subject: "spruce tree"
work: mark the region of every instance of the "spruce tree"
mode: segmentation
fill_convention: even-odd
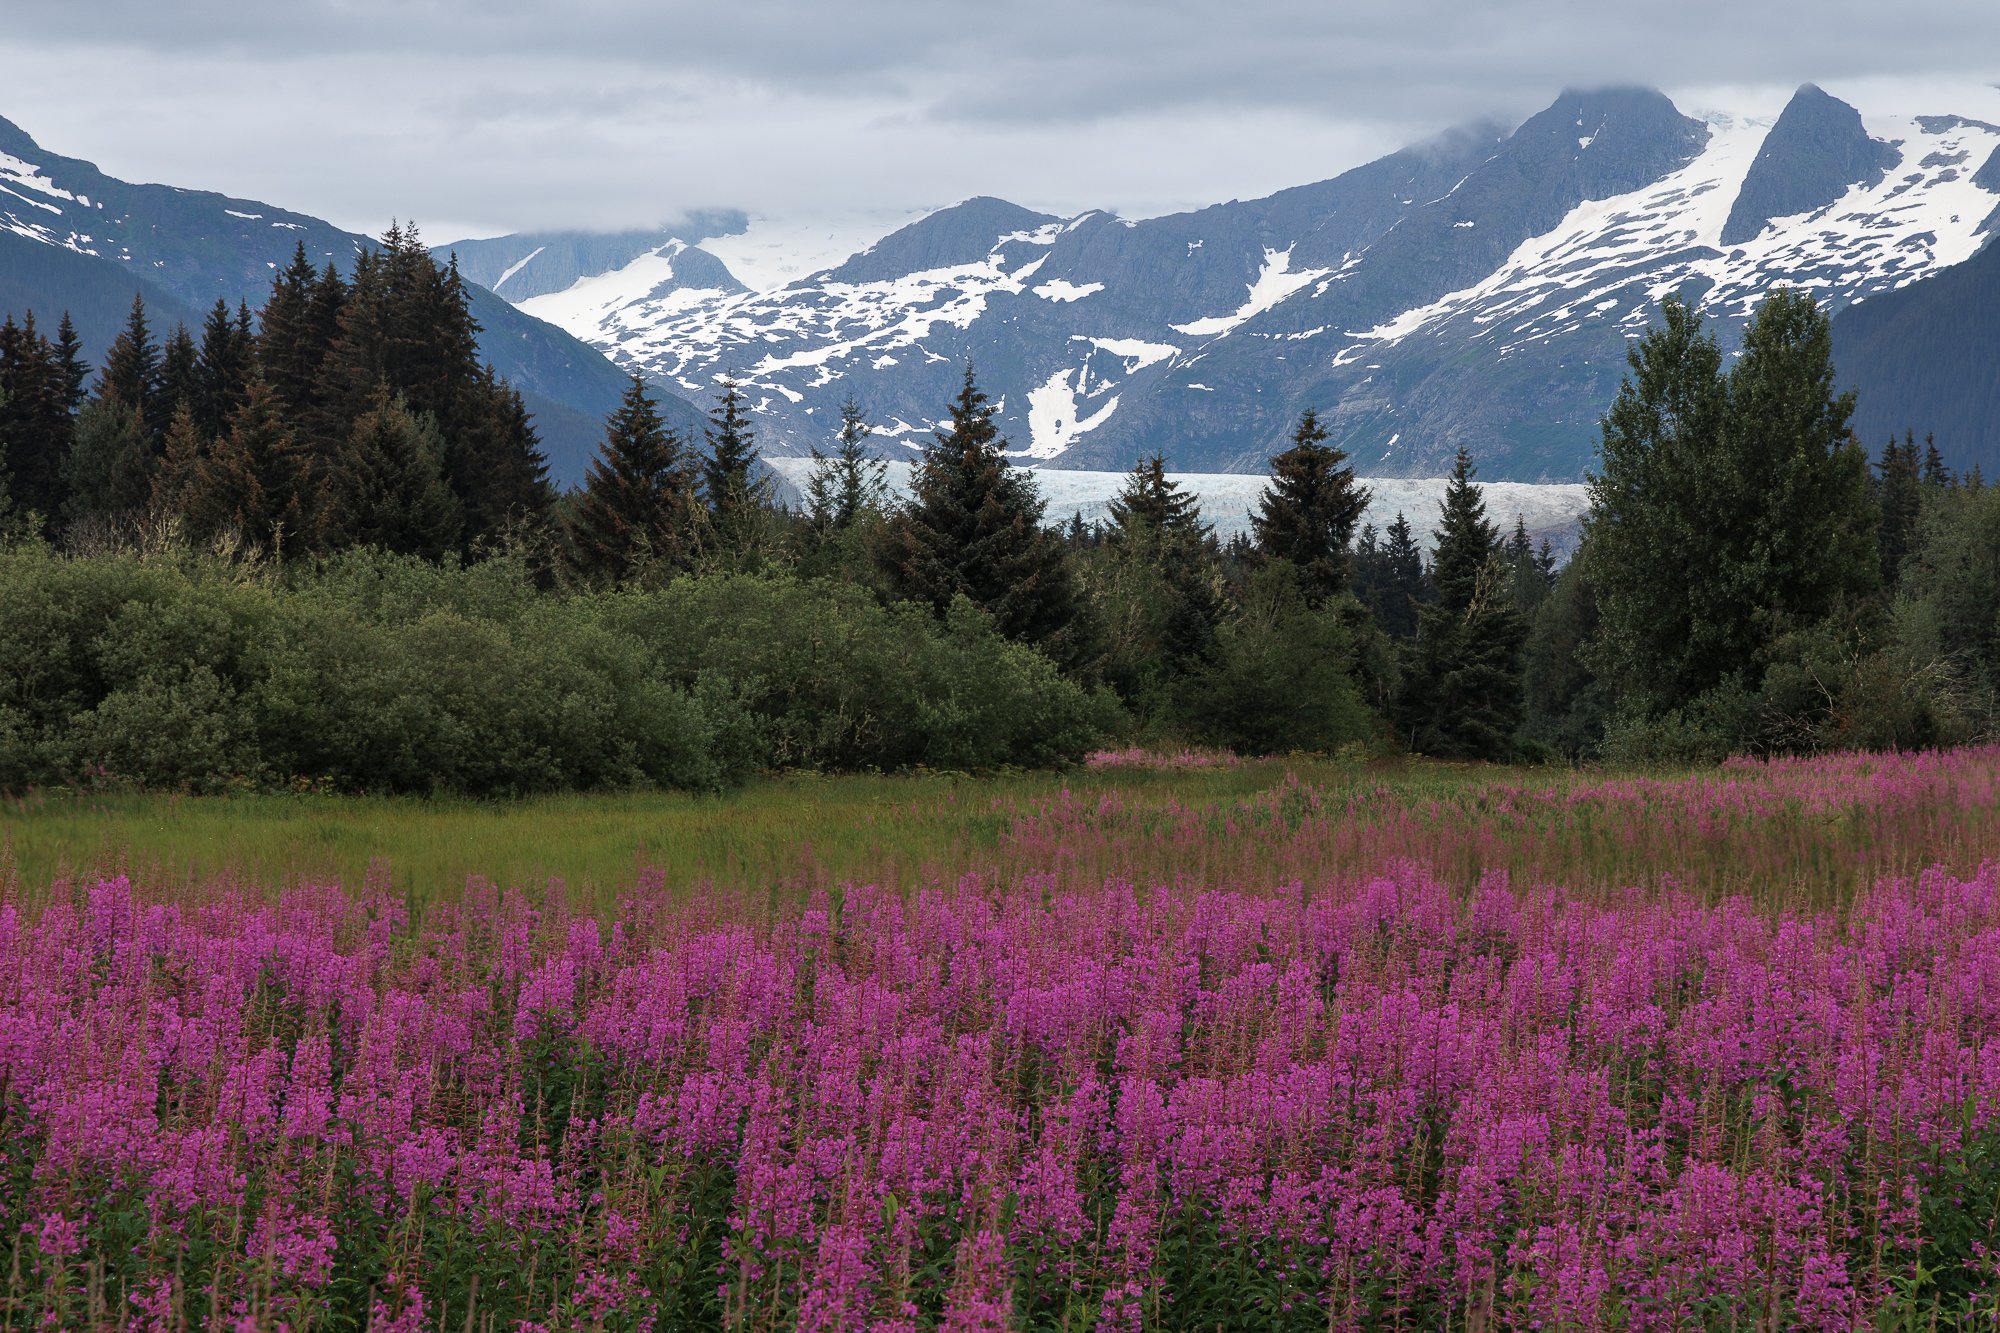
[[[1226,612],[1219,567],[1219,550],[1211,526],[1203,522],[1197,499],[1166,476],[1164,456],[1157,452],[1138,461],[1109,507],[1111,521],[1104,533],[1105,556],[1090,567],[1102,570],[1103,590],[1098,598],[1111,622],[1106,626],[1110,647],[1106,675],[1125,697],[1143,705],[1146,695],[1210,664],[1216,655],[1218,630]]]
[[[0,470],[6,471],[17,522],[29,514],[38,515],[45,525],[53,523],[63,511],[67,497],[68,460],[73,433],[67,364],[62,351],[38,332],[31,312],[19,325],[10,316],[0,323]]]
[[[694,498],[692,470],[682,440],[663,423],[642,379],[635,375],[619,406],[607,422],[605,441],[591,466],[583,490],[565,517],[568,563],[573,575],[584,580],[617,582],[655,565],[671,570],[686,569],[691,557],[689,542]]]
[[[317,510],[313,462],[284,421],[277,391],[260,377],[252,377],[242,406],[233,414],[227,434],[200,459],[182,497],[183,510],[194,532],[205,537],[234,531],[245,541],[278,552],[312,546]]]
[[[1268,557],[1286,561],[1299,569],[1301,590],[1311,605],[1320,605],[1347,589],[1350,580],[1349,543],[1370,498],[1366,489],[1358,486],[1344,451],[1324,443],[1328,436],[1312,409],[1305,410],[1293,435],[1291,447],[1272,458],[1272,483],[1263,494],[1252,524],[1259,549]]]
[[[208,442],[199,430],[192,405],[181,403],[175,409],[166,431],[160,463],[154,475],[151,494],[151,506],[162,513],[183,513],[187,496],[194,483],[203,460],[209,451]]]
[[[1472,480],[1475,469],[1469,452],[1460,447],[1442,504],[1431,564],[1432,599],[1419,608],[1416,636],[1404,649],[1402,678],[1395,709],[1399,731],[1414,751],[1443,757],[1501,759],[1510,755],[1521,714],[1521,652],[1527,625],[1515,606],[1510,566],[1497,527],[1487,519],[1484,501]]]
[[[1550,593],[1553,584],[1552,571],[1553,558],[1545,538],[1538,553],[1526,528],[1524,517],[1517,513],[1515,526],[1506,543],[1506,555],[1515,605],[1531,625],[1538,608]]]
[[[219,436],[246,395],[252,360],[247,307],[232,318],[225,301],[219,298],[204,321],[198,357],[197,382],[192,404],[195,426],[205,437]]]
[[[80,408],[84,398],[84,387],[89,377],[90,369],[81,340],[66,309],[59,323],[58,336],[54,345],[66,412],[73,416]]]
[[[1360,578],[1364,565],[1357,560],[1356,595],[1369,610],[1383,633],[1396,642],[1415,634],[1418,608],[1428,594],[1422,553],[1405,515],[1399,511],[1389,526],[1384,539],[1377,542],[1366,559],[1366,580]]]
[[[705,433],[708,451],[701,465],[703,497],[707,507],[709,531],[716,556],[727,566],[735,567],[755,562],[762,515],[769,502],[769,484],[755,478],[757,453],[745,406],[746,402],[735,379],[726,377],[715,408],[711,410]]]
[[[1917,524],[1921,514],[1923,487],[1920,456],[1912,431],[1900,443],[1892,437],[1884,447],[1880,462],[1877,500],[1879,511],[1878,540],[1881,580],[1884,587],[1893,591],[1899,580],[1903,561],[1915,545]]]
[[[1932,435],[1927,433],[1923,466],[1923,482],[1928,487],[1940,488],[1949,487],[1953,481],[1951,471],[1946,465]]]
[[[949,426],[936,431],[913,475],[911,496],[887,524],[878,554],[885,580],[896,595],[926,606],[942,617],[959,595],[989,614],[1004,637],[1041,647],[1060,663],[1078,664],[1086,651],[1075,584],[1061,541],[1041,528],[1044,506],[1030,475],[1008,465],[990,404],[968,362],[960,392],[949,408]]]
[[[480,412],[455,441],[445,441],[446,479],[461,477],[459,501],[464,514],[463,537],[466,546],[507,541],[510,537],[542,530],[549,520],[555,499],[538,433],[518,391],[492,375],[490,367],[480,367],[472,393]]]
[[[858,404],[851,397],[841,405],[841,420],[834,453],[827,455],[812,447],[813,464],[805,485],[806,518],[813,532],[822,540],[850,529],[868,513],[879,513],[887,504],[886,464],[869,456],[864,442],[874,431]]]
[[[1208,526],[1201,523],[1198,502],[1195,496],[1184,491],[1166,475],[1164,454],[1156,451],[1138,462],[1127,476],[1119,492],[1107,505],[1114,541],[1145,531],[1157,533],[1185,533],[1199,537],[1212,531]]]
[[[317,381],[330,341],[330,330],[321,329],[316,304],[321,298],[320,278],[300,241],[289,265],[276,276],[261,313],[259,332],[254,349],[257,369],[276,395],[289,422],[302,423],[313,406]],[[329,266],[328,279],[338,286],[339,279]],[[210,427],[219,435],[220,425]]]
[[[144,509],[151,499],[158,457],[156,448],[138,412],[121,397],[115,394],[89,401],[78,416],[67,461],[65,517],[72,522],[124,519]]]
[[[142,296],[135,295],[126,325],[110,346],[97,384],[97,396],[101,399],[116,397],[137,413],[142,423],[148,423],[156,410],[161,362],[160,350],[151,337]]]
[[[146,423],[149,431],[158,437],[162,437],[175,406],[184,401],[192,405],[200,400],[199,349],[185,325],[178,325],[163,347],[155,402]]]
[[[461,518],[458,502],[443,477],[443,445],[432,420],[414,416],[383,387],[371,407],[356,420],[343,447],[335,453],[328,467],[321,538],[328,547],[368,546],[434,560],[456,547]]]

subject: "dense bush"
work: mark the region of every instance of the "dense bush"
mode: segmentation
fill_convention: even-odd
[[[488,793],[643,785],[713,788],[758,767],[891,768],[921,764],[960,768],[1056,762],[1082,754],[1115,719],[1115,706],[1064,679],[1036,652],[1001,640],[978,611],[962,606],[944,622],[837,585],[734,576],[682,580],[664,589],[568,598],[537,591],[524,567],[503,559],[457,569],[366,551],[280,574],[188,556],[66,558],[32,546],[0,554],[0,655],[0,789],[60,781],[117,781],[194,790],[326,780],[343,789]]]

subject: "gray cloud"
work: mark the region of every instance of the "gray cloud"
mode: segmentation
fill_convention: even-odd
[[[1315,0],[1242,0],[1227,6],[1180,0],[711,0],[707,3],[494,0],[74,1],[12,7],[0,43],[0,111],[56,150],[90,158],[119,175],[224,189],[376,230],[392,215],[418,216],[431,235],[547,227],[644,225],[695,207],[736,205],[776,216],[896,215],[984,191],[1062,213],[1107,206],[1139,215],[1260,193],[1328,175],[1449,125],[1480,116],[1525,117],[1565,86],[1637,81],[1673,89],[1731,86],[1768,101],[1805,79],[1991,80],[2000,74],[2000,8],[1921,0],[1897,8],[1851,0],[1691,0],[1672,11],[1592,0],[1417,0],[1366,9]]]

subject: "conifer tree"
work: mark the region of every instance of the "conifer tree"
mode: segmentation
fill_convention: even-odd
[[[1399,731],[1415,751],[1444,757],[1498,759],[1510,754],[1521,711],[1521,652],[1527,625],[1515,606],[1510,568],[1497,527],[1487,519],[1484,501],[1472,480],[1475,469],[1469,452],[1460,448],[1443,500],[1431,563],[1432,600],[1419,607],[1416,635],[1403,652],[1403,676],[1395,707]]]
[[[89,377],[90,369],[83,352],[83,346],[69,313],[66,309],[61,318],[54,347],[66,412],[73,416],[80,408],[84,398],[84,387]]]
[[[619,406],[607,422],[605,441],[591,466],[583,490],[564,518],[571,574],[586,580],[620,581],[654,564],[672,570],[685,569],[690,561],[689,532],[694,504],[692,469],[682,440],[664,424],[641,378],[635,375]]]
[[[63,512],[67,494],[67,472],[73,432],[67,366],[59,345],[53,346],[37,331],[31,312],[18,325],[10,316],[0,323],[0,469],[6,472],[17,521],[32,513],[49,525]]]
[[[178,325],[165,343],[162,352],[156,399],[146,423],[149,432],[162,437],[175,406],[182,402],[194,405],[200,397],[199,349],[185,325]]]
[[[219,436],[246,395],[252,360],[252,348],[246,306],[233,319],[224,300],[218,298],[204,322],[198,358],[197,383],[192,405],[195,426],[205,437]]]
[[[1892,592],[1898,583],[1903,562],[1915,544],[1917,525],[1921,514],[1923,485],[1919,452],[1912,431],[1900,443],[1892,437],[1883,449],[1880,463],[1877,501],[1879,510],[1878,542],[1882,585]]]
[[[1949,487],[1953,481],[1952,475],[1936,445],[1933,435],[1927,433],[1923,466],[1923,482],[1927,487]]]
[[[183,510],[196,534],[208,537],[234,529],[246,541],[278,552],[312,545],[312,528],[318,516],[312,461],[284,421],[277,391],[259,377],[252,377],[242,406],[232,416],[228,433],[202,456],[182,497]]]
[[[1537,610],[1550,593],[1553,583],[1553,558],[1545,538],[1538,552],[1526,528],[1524,517],[1517,513],[1515,527],[1506,544],[1506,556],[1516,608],[1531,625]]]
[[[257,368],[278,399],[289,422],[304,422],[314,403],[314,391],[331,336],[331,329],[322,329],[316,304],[321,300],[321,280],[300,241],[289,265],[276,276],[261,313],[259,334],[254,348]],[[328,280],[338,288],[340,280],[329,265]]]
[[[1291,447],[1272,458],[1272,480],[1251,520],[1259,548],[1267,557],[1285,560],[1299,569],[1301,590],[1311,605],[1319,605],[1347,589],[1350,581],[1349,544],[1370,497],[1366,489],[1358,486],[1344,451],[1324,443],[1328,436],[1312,409],[1305,410],[1293,435]]]
[[[184,513],[186,500],[208,450],[208,444],[197,425],[193,407],[185,402],[176,406],[166,431],[160,463],[153,477],[150,500],[153,508],[163,513]]]
[[[1213,530],[1201,523],[1198,500],[1165,475],[1165,456],[1156,450],[1152,455],[1142,457],[1127,476],[1119,492],[1107,505],[1115,540],[1145,531],[1156,533],[1185,533],[1199,538]]]
[[[822,539],[849,530],[868,513],[879,513],[887,504],[886,464],[868,455],[864,442],[874,431],[858,404],[850,397],[841,406],[841,421],[834,452],[829,456],[812,447],[813,464],[805,485],[806,516],[813,532]]]
[[[142,423],[148,423],[156,409],[161,363],[160,350],[151,337],[142,296],[135,295],[126,325],[110,346],[97,385],[99,399],[116,397],[137,413]]]
[[[1650,713],[1679,708],[1720,687],[1755,692],[1772,645],[1784,634],[1813,625],[1879,586],[1881,572],[1864,454],[1848,435],[1853,395],[1835,393],[1828,318],[1807,295],[1780,289],[1762,301],[1745,332],[1742,356],[1725,375],[1719,350],[1692,309],[1674,298],[1666,302],[1664,326],[1649,330],[1628,354],[1633,368],[1604,420],[1601,473],[1593,479],[1585,531],[1600,626],[1595,656],[1601,673],[1633,706]]]
[[[334,454],[327,472],[322,540],[330,547],[369,546],[435,560],[456,546],[461,518],[458,502],[443,477],[443,444],[431,419],[412,416],[401,400],[392,398],[386,388],[379,390],[372,407],[357,418],[343,447]]]
[[[538,433],[518,391],[492,375],[490,367],[480,367],[473,394],[481,409],[474,423],[454,441],[444,441],[447,484],[456,476],[462,480],[452,488],[463,510],[465,545],[501,538],[504,534],[540,531],[548,521],[555,499]]]
[[[754,562],[762,511],[768,506],[769,484],[753,477],[758,457],[742,394],[734,378],[724,378],[722,392],[704,430],[709,450],[701,465],[703,497],[708,508],[709,529],[717,556],[728,566]]]
[[[65,517],[72,522],[121,519],[144,509],[151,497],[158,458],[157,450],[138,412],[117,393],[88,401],[77,418],[72,446],[67,457]]]
[[[1210,526],[1202,520],[1198,500],[1166,475],[1164,455],[1157,452],[1138,461],[1108,507],[1111,521],[1103,535],[1108,559],[1101,561],[1106,586],[1098,599],[1110,617],[1109,636],[1112,641],[1106,674],[1128,699],[1141,699],[1150,690],[1173,682],[1213,662],[1225,607],[1219,567],[1219,549]]]
[[[968,362],[960,392],[949,408],[949,426],[936,431],[913,475],[911,498],[889,521],[878,554],[884,576],[895,595],[923,604],[942,617],[959,595],[988,613],[1003,636],[1041,647],[1060,663],[1079,663],[1085,651],[1076,589],[1063,545],[1040,526],[1044,507],[1031,476],[1008,465],[990,404]]]

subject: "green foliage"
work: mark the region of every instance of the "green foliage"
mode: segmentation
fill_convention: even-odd
[[[1315,604],[1301,587],[1302,577],[1288,562],[1272,561],[1250,576],[1238,612],[1220,628],[1215,663],[1188,682],[1182,714],[1196,739],[1254,755],[1303,750],[1329,751],[1374,737],[1380,727],[1355,677],[1363,653],[1358,626],[1366,620],[1351,597]]]
[[[1780,289],[1763,301],[1746,331],[1741,358],[1725,374],[1719,349],[1692,309],[1675,298],[1666,302],[1663,325],[1649,331],[1630,352],[1631,372],[1604,421],[1601,472],[1591,482],[1592,506],[1585,530],[1601,626],[1593,659],[1629,720],[1653,714],[1700,738],[1698,746],[1796,745],[1804,733],[1784,715],[1796,702],[1796,680],[1773,680],[1778,697],[1756,702],[1767,671],[1784,656],[1786,638],[1841,619],[1858,634],[1867,624],[1857,611],[1878,588],[1882,572],[1865,456],[1847,433],[1854,397],[1835,393],[1827,318],[1808,295]],[[1851,635],[1843,651],[1857,655],[1864,645]],[[1621,734],[1646,733],[1635,720]],[[1741,728],[1723,737],[1715,727]]]
[[[1365,525],[1357,541],[1354,562],[1355,593],[1390,640],[1408,640],[1416,631],[1418,607],[1430,596],[1422,555],[1406,517],[1400,511],[1379,539],[1372,525]]]
[[[1061,677],[1046,657],[1000,638],[989,618],[961,598],[941,625],[914,605],[881,606],[863,590],[842,584],[730,575],[679,581],[656,593],[627,590],[602,600],[606,622],[642,644],[662,677],[693,692],[731,682],[733,703],[756,721],[760,766],[832,770],[921,766],[956,769],[1041,765],[1075,757],[1116,723],[1115,705]]]
[[[962,604],[941,624],[916,607],[882,608],[860,589],[726,575],[579,598],[539,592],[521,561],[498,557],[462,569],[368,550],[274,571],[187,556],[63,558],[35,545],[0,553],[0,715],[0,784],[11,789],[64,780],[194,790],[307,781],[347,790],[489,794],[644,786],[715,789],[763,767],[972,769],[1073,761],[1119,721],[1115,703],[1062,678],[1043,656],[1000,638],[984,615]]]
[[[1511,754],[1521,715],[1521,649],[1528,629],[1516,605],[1515,569],[1503,549],[1497,527],[1487,518],[1483,499],[1471,480],[1474,470],[1469,452],[1461,448],[1445,493],[1429,576],[1434,597],[1419,607],[1415,637],[1404,645],[1401,657],[1401,680],[1394,711],[1399,735],[1415,752],[1453,758],[1501,759]]]
[[[1258,548],[1267,556],[1290,563],[1299,570],[1301,594],[1315,604],[1337,597],[1350,586],[1351,572],[1348,547],[1370,494],[1358,485],[1344,451],[1325,443],[1328,437],[1312,409],[1305,410],[1296,428],[1289,448],[1272,458],[1272,479],[1251,519]]]
[[[90,400],[77,417],[73,445],[65,463],[66,515],[73,520],[118,518],[143,508],[150,499],[158,460],[139,413],[118,396]]]
[[[1010,465],[993,419],[994,410],[967,364],[961,392],[950,408],[950,428],[938,431],[914,474],[912,496],[887,523],[876,553],[892,595],[927,606],[942,619],[961,596],[989,615],[1005,638],[1040,647],[1059,663],[1076,664],[1087,658],[1089,636],[1066,553],[1059,541],[1040,527],[1044,506],[1031,475]]]
[[[392,399],[385,388],[379,391],[373,406],[357,418],[342,448],[329,461],[320,540],[331,547],[372,546],[393,552],[438,559],[455,546],[462,510],[442,471],[444,444],[433,418],[413,416],[401,399]]]
[[[682,570],[691,562],[691,524],[695,504],[693,466],[678,435],[664,424],[642,378],[635,375],[617,412],[607,422],[605,444],[589,470],[584,489],[564,516],[567,564],[573,577],[586,581],[617,582],[649,569]]]

